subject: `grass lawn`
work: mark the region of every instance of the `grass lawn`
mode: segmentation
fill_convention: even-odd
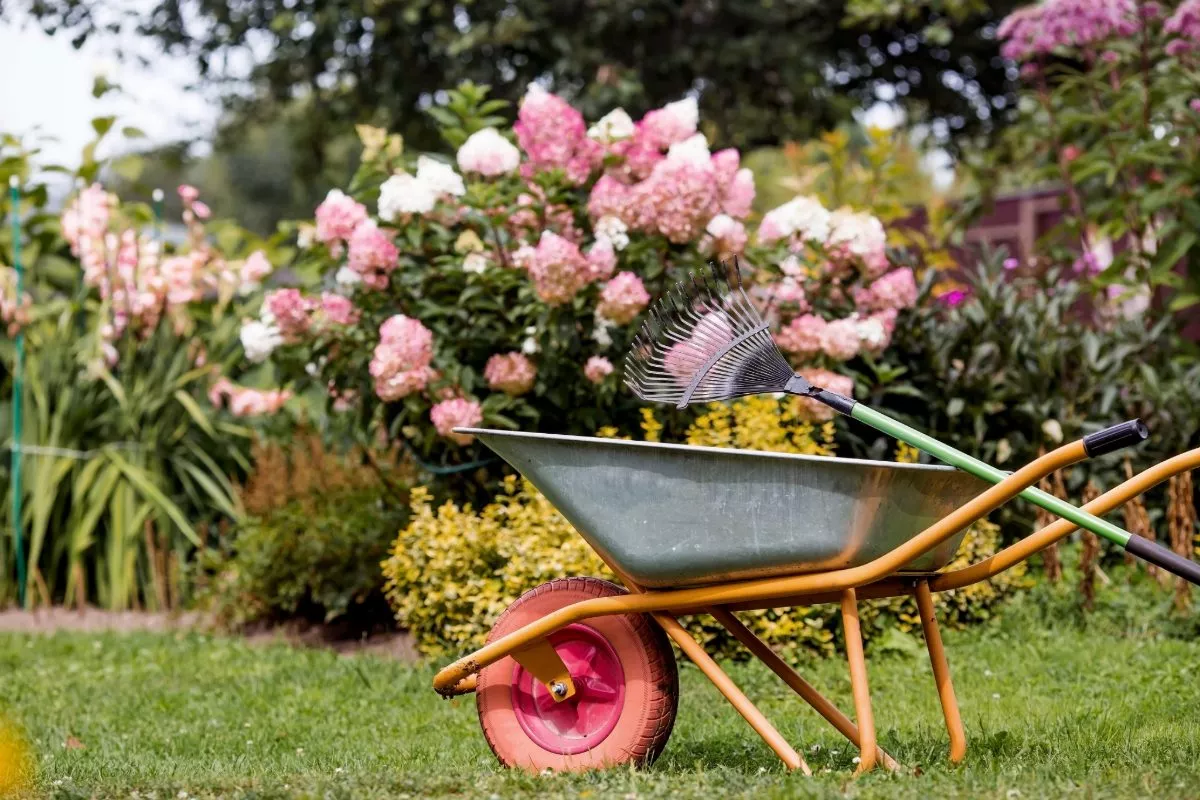
[[[0,638],[0,709],[24,728],[36,754],[38,794],[61,797],[270,797],[538,796],[947,797],[1200,797],[1200,643],[1193,623],[1167,622],[1164,593],[1108,589],[1099,612],[1083,624],[1070,601],[1034,591],[1006,607],[1001,619],[973,631],[945,633],[968,735],[967,764],[957,769],[945,763],[946,739],[928,662],[919,654],[880,653],[870,659],[870,676],[881,743],[906,766],[899,776],[880,772],[852,781],[852,748],[763,668],[748,663],[731,667],[734,677],[808,759],[817,776],[786,775],[778,761],[693,667],[683,667],[681,712],[664,756],[649,771],[621,770],[578,776],[530,776],[498,768],[478,729],[472,697],[443,702],[430,690],[432,667],[415,667],[370,656],[339,657],[329,652],[257,645],[196,634],[8,635]],[[840,659],[801,664],[803,673],[850,711],[849,681]]]

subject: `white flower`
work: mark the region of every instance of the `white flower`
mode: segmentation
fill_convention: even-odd
[[[792,200],[766,213],[760,226],[760,239],[769,229],[771,241],[797,234],[803,239],[823,243],[829,238],[831,213],[814,197],[797,196]]]
[[[490,127],[475,131],[457,151],[456,157],[459,168],[465,172],[477,172],[485,176],[491,177],[513,172],[518,168],[520,161],[520,151],[494,128]]]
[[[628,227],[619,217],[608,215],[600,218],[594,225],[593,229],[597,240],[606,239],[612,246],[614,250],[618,252],[624,249],[629,243],[629,238],[627,234]]]
[[[490,264],[488,258],[480,252],[471,252],[463,259],[462,269],[466,272],[480,274],[486,271]]]
[[[713,217],[706,225],[706,232],[715,238],[720,239],[725,237],[733,232],[740,224],[727,214],[721,213]]]
[[[588,138],[605,143],[622,140],[633,136],[635,129],[634,122],[628,113],[622,108],[616,108],[604,116],[587,130]]]
[[[298,226],[297,240],[297,244],[300,249],[305,250],[311,248],[314,244],[316,240],[316,228],[313,224],[303,223]]]
[[[540,352],[540,346],[536,338],[536,334],[537,330],[535,326],[528,326],[525,330],[526,337],[522,344],[522,352],[526,355],[533,355]]]
[[[803,275],[803,267],[798,257],[794,254],[789,254],[779,265],[783,273],[790,278],[797,278]]]
[[[451,166],[431,157],[423,155],[418,158],[416,179],[425,184],[439,197],[447,195],[460,196],[466,192],[462,177]]]
[[[885,327],[880,320],[874,318],[860,319],[856,324],[856,331],[861,342],[869,349],[876,349],[885,347],[888,343],[888,339]]]
[[[269,322],[261,320],[254,320],[243,324],[239,336],[247,358],[254,363],[260,363],[269,358],[272,352],[283,343],[283,338],[278,328]]]
[[[379,216],[384,221],[395,222],[401,214],[424,214],[433,209],[437,200],[437,195],[428,183],[419,180],[415,177],[406,173],[399,173],[388,178],[381,186],[378,206]]]
[[[662,108],[680,121],[682,125],[693,130],[697,128],[699,120],[698,101],[693,97],[687,97],[681,100],[669,103]]]
[[[702,133],[697,133],[684,140],[673,144],[669,147],[666,159],[672,163],[686,162],[702,166],[711,164],[711,155],[706,138]]]
[[[592,335],[593,340],[602,348],[606,348],[612,346],[612,340],[610,332],[613,327],[615,327],[615,323],[601,315],[598,308],[594,314],[594,321]]]
[[[886,232],[880,220],[869,213],[838,210],[829,215],[829,231],[827,242],[830,246],[844,245],[851,254],[864,258],[883,251],[886,245]]]
[[[342,287],[352,287],[361,283],[362,279],[359,274],[348,266],[342,265],[335,274],[335,282]]]

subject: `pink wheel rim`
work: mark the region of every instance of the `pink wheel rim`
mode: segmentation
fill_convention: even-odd
[[[519,725],[532,741],[545,750],[556,754],[573,755],[593,749],[606,739],[616,726],[622,711],[625,692],[625,676],[619,657],[609,642],[595,629],[583,624],[572,624],[551,635],[549,640],[566,666],[575,686],[576,695],[557,703],[544,685],[517,663],[514,668],[512,687],[512,706]]]

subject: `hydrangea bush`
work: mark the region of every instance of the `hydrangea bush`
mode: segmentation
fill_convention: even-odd
[[[621,384],[621,359],[651,299],[710,259],[739,258],[745,280],[799,369],[847,395],[854,387],[837,369],[849,359],[886,349],[898,314],[917,297],[913,271],[893,268],[879,220],[850,209],[828,210],[811,198],[799,197],[750,224],[755,179],[734,149],[715,149],[700,130],[695,100],[682,99],[634,120],[620,108],[591,123],[560,97],[531,85],[510,131],[493,115],[503,107],[480,88],[465,84],[432,110],[454,154],[406,154],[398,136],[362,127],[362,165],[346,189],[333,189],[297,234],[301,250],[294,267],[306,287],[269,292],[259,317],[245,322],[241,336],[248,359],[276,363],[293,388],[321,393],[361,434],[375,436],[379,423],[429,461],[448,466],[474,460],[470,436],[454,432],[455,427],[483,425],[590,434],[607,425],[630,431],[639,423],[638,404]]]

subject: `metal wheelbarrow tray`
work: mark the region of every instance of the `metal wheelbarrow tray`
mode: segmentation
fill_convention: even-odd
[[[863,565],[896,548],[985,489],[987,483],[948,467],[483,429],[464,429],[486,444],[535,485],[603,558],[644,588],[661,588],[724,583],[744,579],[817,572]],[[904,566],[902,573],[934,572],[951,561],[965,532],[960,531]]]

